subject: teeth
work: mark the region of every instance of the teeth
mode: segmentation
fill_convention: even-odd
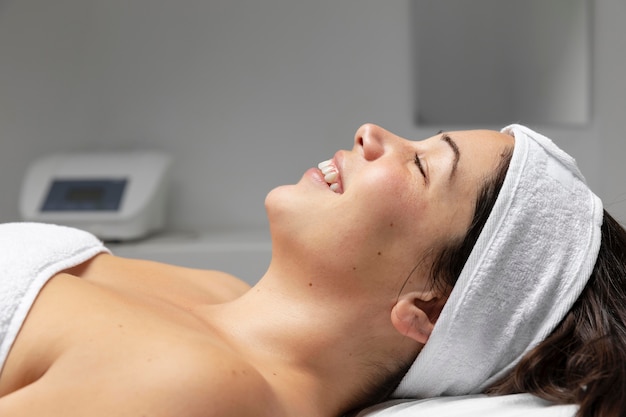
[[[331,169],[334,167],[333,164],[332,160],[328,160],[321,162],[318,164],[318,168],[321,170],[327,169]]]
[[[324,176],[325,181],[330,185],[330,189],[334,192],[338,192],[339,188],[339,183],[337,182],[338,178],[338,171],[332,160],[328,160],[322,162],[318,164],[318,167]]]
[[[326,174],[325,173],[324,179],[325,179],[327,183],[331,184],[335,182],[338,176],[338,173],[333,171]]]

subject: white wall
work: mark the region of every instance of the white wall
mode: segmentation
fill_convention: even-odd
[[[626,18],[626,3],[622,0],[596,0],[597,5],[596,9],[595,30],[598,39],[596,43],[595,90],[594,104],[596,120],[596,134],[602,150],[598,163],[602,179],[599,189],[606,208],[626,225],[626,130],[624,125],[626,118],[626,42],[624,42],[626,30],[623,23]]]
[[[170,228],[176,230],[260,227],[265,226],[264,195],[275,185],[297,181],[305,169],[332,155],[338,147],[350,147],[354,131],[362,122],[373,121],[407,137],[420,138],[434,133],[414,126],[414,111],[409,0],[321,0],[296,2],[289,0],[63,0],[0,0],[0,221],[19,220],[17,202],[22,174],[31,159],[54,150],[92,149],[157,148],[171,152],[175,159]],[[622,22],[626,17],[623,0],[598,0],[594,6],[593,123],[584,129],[542,129],[577,158],[590,183],[622,219],[626,219],[625,167],[621,160],[626,147],[619,133],[626,103],[623,75],[626,71]]]
[[[425,124],[454,122],[460,124],[478,126],[522,119],[527,123],[553,124],[559,126],[578,126],[589,121],[590,96],[589,91],[591,60],[588,0],[420,0],[413,2],[415,18],[414,32],[418,61],[417,111],[421,122]]]

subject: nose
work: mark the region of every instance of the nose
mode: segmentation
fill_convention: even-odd
[[[374,124],[369,123],[361,126],[356,130],[354,141],[354,146],[355,150],[360,150],[366,160],[375,160],[382,156],[387,148],[393,145],[396,136],[381,127]]]

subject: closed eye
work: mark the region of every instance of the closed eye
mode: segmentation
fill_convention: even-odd
[[[415,155],[414,161],[419,170],[424,178],[424,179],[427,185],[428,184],[429,180],[420,158],[416,152]]]

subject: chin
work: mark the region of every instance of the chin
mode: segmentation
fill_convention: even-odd
[[[284,185],[273,188],[266,196],[264,202],[266,210],[268,213],[278,207],[286,205],[289,201],[290,196],[289,189],[294,186],[288,185]]]
[[[297,202],[297,198],[292,191],[293,185],[283,185],[273,189],[267,194],[264,202],[266,211],[270,226],[270,228],[280,223],[290,222],[288,220],[291,216],[291,214],[299,211],[295,205]]]
[[[265,207],[269,225],[271,236],[273,243],[279,242],[290,242],[294,244],[302,238],[310,235],[310,228],[317,223],[316,210],[314,207],[314,202],[307,194],[303,194],[297,185],[286,185],[274,188],[267,195],[265,199]]]

